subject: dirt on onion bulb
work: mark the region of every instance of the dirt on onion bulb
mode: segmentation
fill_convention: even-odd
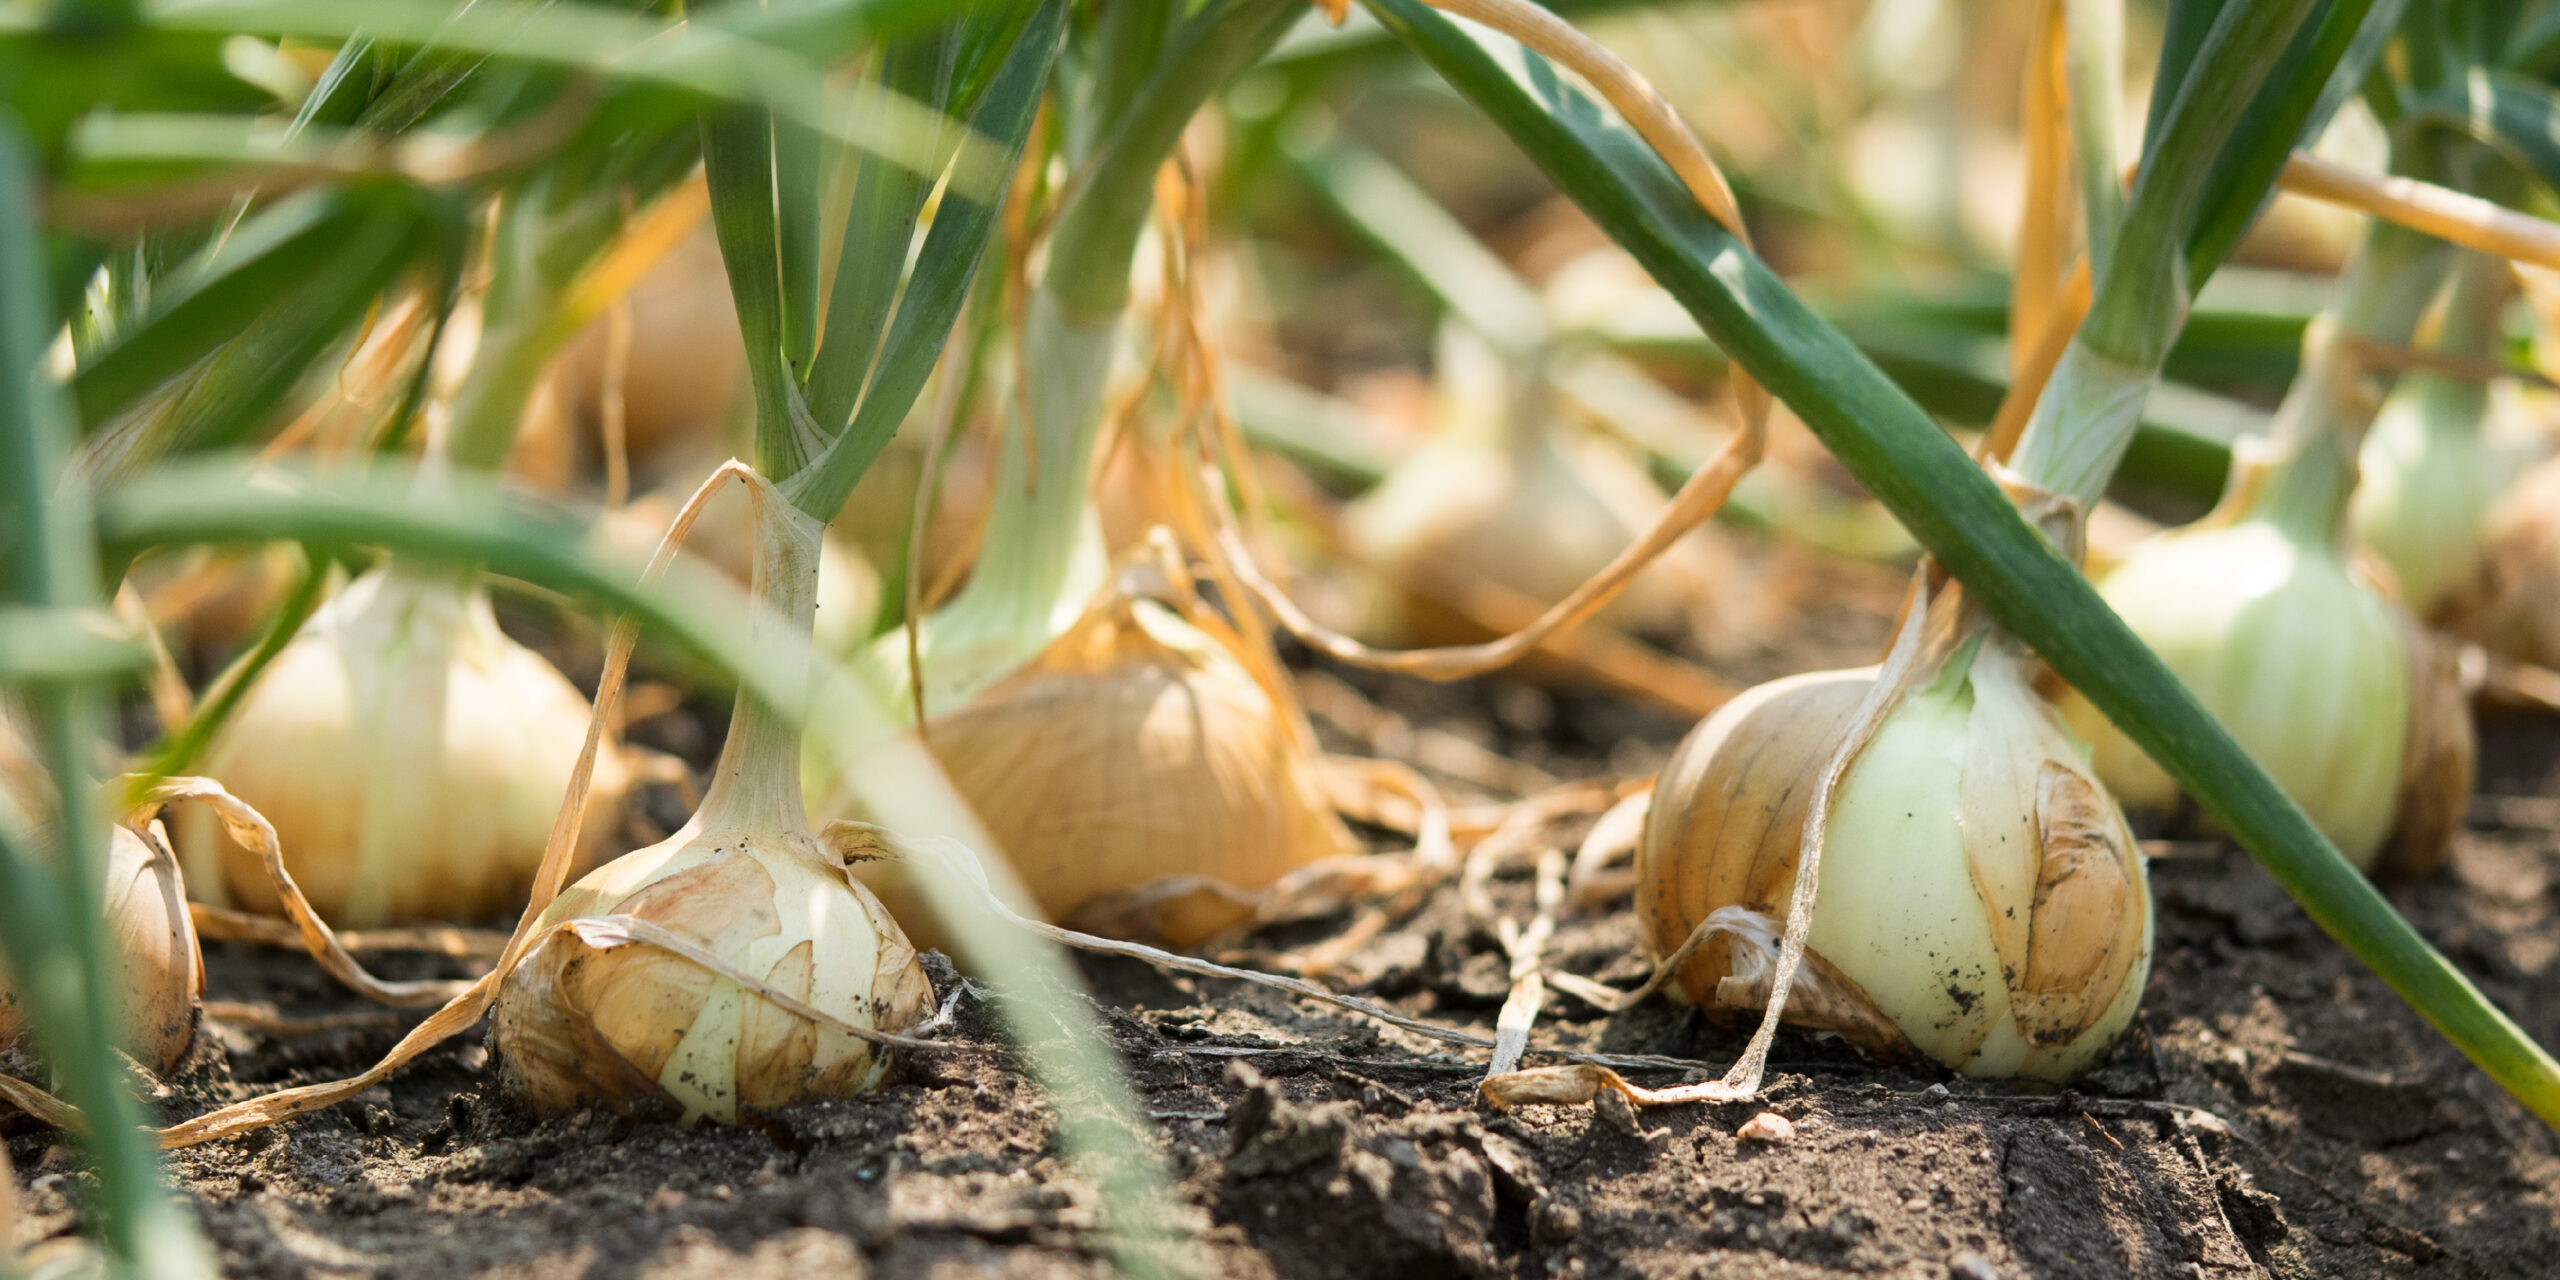
[[[554,814],[583,741],[590,704],[556,669],[498,629],[485,588],[468,576],[393,564],[361,576],[313,616],[247,694],[210,746],[203,770],[273,822],[292,873],[322,917],[341,927],[371,927],[394,921],[485,919],[521,906],[540,861]],[[233,841],[203,812],[189,812],[178,833],[192,856],[215,851],[231,901],[257,911],[282,909],[257,855]],[[585,828],[590,856],[615,832],[632,770],[618,746],[600,753]]]
[[[1880,1056],[1924,1055],[1969,1075],[2070,1079],[2098,1061],[2129,1022],[2148,976],[2153,916],[2145,870],[2129,828],[2050,706],[2031,688],[2032,661],[2010,637],[1980,630],[1916,668],[1905,693],[1840,778],[1829,817],[1804,964],[1784,1009],[1788,1020],[1837,1034]],[[1878,673],[1864,669],[1804,674],[1757,687],[1723,707],[1689,735],[1659,778],[1640,844],[1637,909],[1653,954],[1669,957],[1705,921],[1712,932],[1677,975],[1680,988],[1703,1008],[1732,1016],[1766,1007],[1815,782],[1839,749]]]
[[[737,1123],[743,1110],[770,1110],[805,1098],[859,1094],[884,1080],[892,1059],[870,1043],[783,1009],[691,958],[647,944],[599,945],[566,924],[587,917],[628,916],[678,932],[735,968],[790,997],[858,1025],[891,1032],[913,1026],[932,1011],[932,993],[911,944],[878,899],[854,882],[802,820],[796,832],[763,823],[695,822],[661,844],[626,855],[589,874],[558,897],[536,925],[550,933],[505,980],[495,1014],[503,1081],[513,1093],[542,1111],[561,1111],[598,1103],[623,1113],[650,1102],[676,1107],[685,1118]]]
[[[686,826],[665,841],[614,860],[571,886],[538,917],[535,945],[503,982],[495,1011],[502,1084],[530,1105],[549,1112],[599,1104],[625,1113],[654,1104],[725,1123],[805,1098],[861,1093],[884,1080],[893,1060],[875,1043],[775,1002],[774,994],[850,1026],[893,1033],[913,1026],[931,1012],[932,993],[913,946],[877,898],[852,879],[841,857],[811,830],[802,803],[798,729],[742,693],[708,796]],[[757,522],[756,593],[777,609],[759,610],[749,627],[806,629],[815,613],[820,526],[770,496]]]
[[[1223,621],[1202,611],[1196,621],[1153,597],[1148,585],[1162,580],[1136,559],[1122,569],[1117,585],[1027,665],[929,724],[928,742],[1045,914],[1093,931],[1191,946],[1247,918],[1252,895],[1292,871],[1357,848],[1321,790],[1311,732],[1290,700],[1258,678]],[[865,864],[896,905],[910,896],[894,864]]]

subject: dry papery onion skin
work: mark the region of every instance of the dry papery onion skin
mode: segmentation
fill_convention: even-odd
[[[2502,496],[2488,517],[2484,549],[2477,577],[2451,595],[2441,615],[2451,630],[2509,658],[2543,667],[2560,667],[2560,457],[2537,464]]]
[[[455,576],[394,566],[368,571],[322,608],[274,660],[215,739],[202,770],[273,822],[292,874],[321,915],[340,928],[368,928],[394,922],[485,919],[522,907],[583,741],[590,705],[557,669],[498,629],[485,588]],[[256,854],[234,842],[205,812],[182,815],[178,835],[190,853],[218,851],[224,889],[242,907],[275,914],[282,908]],[[610,744],[598,754],[581,855],[588,863],[616,830],[629,776],[620,752]]]
[[[2266,520],[2246,520],[2165,534],[2143,544],[2099,584],[2101,594],[2358,868],[2384,875],[2423,875],[2443,864],[2471,787],[2475,739],[2452,656],[2355,571],[2330,543],[2298,539]],[[2129,808],[2169,813],[2184,803],[2173,780],[2076,693],[2062,700],[2067,723],[2091,742],[2099,775]]]
[[[885,1049],[782,1008],[683,957],[642,943],[598,948],[562,926],[583,916],[630,915],[683,935],[784,994],[852,1024],[894,1033],[914,1027],[932,1011],[932,989],[905,934],[875,896],[852,880],[812,833],[697,829],[691,825],[672,838],[599,867],[556,898],[534,926],[540,940],[505,980],[495,1010],[502,1087],[538,1111],[558,1112],[596,1104],[624,1114],[658,1106],[725,1123],[805,1099],[859,1094],[884,1082],[893,1064]]]
[[[1189,947],[1245,920],[1250,895],[1295,870],[1358,848],[1320,787],[1309,736],[1223,642],[1159,602],[1115,590],[1021,669],[929,724],[928,743],[1045,914],[1093,932]],[[926,919],[896,862],[860,866],[907,920]]]
[[[2028,678],[2028,660],[1997,636],[1958,649],[1946,672],[1906,694],[1841,778],[1831,812],[1804,967],[1785,1007],[1789,1021],[1838,1034],[1880,1057],[1925,1056],[1970,1075],[2068,1080],[2100,1060],[2134,1015],[2151,964],[2152,917],[2146,873],[2130,830]],[[1639,850],[1637,910],[1653,955],[1666,958],[1710,916],[1721,926],[1676,975],[1683,994],[1709,1011],[1733,1018],[1764,1007],[1813,791],[1877,673],[1868,669],[1804,674],[1756,687],[1708,718],[1683,742],[1659,779]]]
[[[110,826],[103,902],[122,1022],[118,1045],[155,1072],[166,1074],[182,1060],[192,1044],[204,978],[202,960],[176,859],[155,831],[147,835],[117,823]],[[4,959],[0,961],[0,1053],[16,1048],[28,1028]]]

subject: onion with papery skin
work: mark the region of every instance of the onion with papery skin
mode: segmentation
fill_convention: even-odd
[[[1123,583],[1023,668],[930,723],[927,740],[1044,913],[1094,931],[1192,945],[1248,917],[1251,895],[1292,871],[1357,848],[1321,790],[1310,732],[1292,703],[1274,696],[1224,638],[1129,588],[1133,570],[1123,570]],[[898,907],[910,897],[893,864],[864,864]]]
[[[878,899],[857,884],[810,832],[692,824],[663,843],[616,859],[567,889],[535,926],[545,938],[507,978],[495,1012],[503,1081],[514,1094],[546,1112],[599,1103],[624,1114],[649,1101],[674,1106],[688,1121],[702,1117],[735,1124],[744,1110],[770,1110],[807,1097],[854,1095],[882,1082],[892,1060],[868,1042],[784,1010],[680,955],[640,943],[600,948],[561,925],[581,917],[631,915],[683,933],[741,971],[844,1021],[888,1032],[912,1027],[932,1011],[932,993],[912,946]]]
[[[2479,575],[2447,601],[2443,617],[2450,630],[2504,656],[2543,667],[2560,666],[2560,457],[2537,464],[2503,494],[2488,517]]]
[[[498,629],[485,588],[467,577],[394,564],[361,576],[313,616],[266,670],[210,745],[203,770],[274,823],[291,872],[322,916],[340,927],[370,927],[393,921],[484,919],[522,906],[582,741],[590,705],[556,669]],[[190,812],[179,835],[190,850],[217,849],[230,899],[255,911],[281,909],[259,859],[220,831],[209,815]],[[585,827],[590,855],[614,834],[630,771],[617,747],[600,754]]]
[[[1561,601],[1597,574],[1644,532],[1668,501],[1637,465],[1601,441],[1575,437],[1551,419],[1553,397],[1538,369],[1509,370],[1474,341],[1442,342],[1443,383],[1457,387],[1443,411],[1453,423],[1346,510],[1342,533],[1359,559],[1382,570],[1401,592],[1373,630],[1392,643],[1420,645],[1475,641],[1484,634],[1434,602],[1434,583],[1482,581],[1506,588],[1543,607]],[[1702,533],[1683,539],[1633,580],[1597,617],[1625,631],[1662,632],[1683,628],[1705,584],[1721,575]]]
[[[2013,640],[1992,632],[1958,645],[1933,674],[1925,669],[1848,767],[1833,798],[1804,963],[1784,1011],[1787,1017],[1886,1056],[1921,1054],[1971,1075],[2068,1079],[2095,1064],[2131,1020],[2149,971],[2153,919],[2146,874],[2130,831],[2049,705],[2031,689],[2030,662]],[[1765,1007],[1815,781],[1839,749],[1877,673],[1871,669],[1812,673],[1761,685],[1737,698],[1694,729],[1659,777],[1639,849],[1638,913],[1654,955],[1667,958],[1705,921],[1712,933],[1676,975],[1681,989],[1702,1007],[1732,1015]]]
[[[2471,784],[2472,734],[2463,700],[2445,693],[2457,676],[2444,656],[2423,643],[2405,614],[2358,576],[2329,538],[2292,534],[2269,519],[2244,518],[2232,523],[2175,531],[2145,543],[2099,583],[2101,594],[2354,864],[2392,874],[2423,874],[2442,862]],[[2092,742],[2098,773],[2130,809],[2169,810],[2180,802],[2174,781],[2082,699],[2073,695],[2064,702],[2067,720]]]
[[[103,902],[111,967],[123,1023],[117,1045],[154,1071],[165,1074],[183,1059],[192,1043],[203,979],[202,960],[177,862],[155,826],[147,835],[121,825],[109,825]],[[5,959],[0,959],[0,1052],[16,1047],[26,1028]]]
[[[932,992],[906,935],[873,895],[852,879],[841,858],[811,831],[801,800],[798,728],[761,703],[741,695],[708,793],[687,825],[665,841],[599,867],[551,902],[534,924],[536,943],[501,983],[494,1030],[504,1086],[531,1106],[553,1111],[600,1103],[622,1113],[653,1104],[726,1123],[803,1099],[860,1093],[885,1079],[892,1059],[876,1044],[768,999],[775,994],[849,1026],[892,1033],[914,1026],[931,1011]],[[821,526],[760,490],[754,577],[760,608],[749,617],[751,642],[786,628],[803,634],[814,613]],[[637,930],[657,930],[699,956],[651,942]],[[596,931],[626,921],[620,941]]]

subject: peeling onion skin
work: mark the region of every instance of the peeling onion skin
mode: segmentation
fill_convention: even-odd
[[[619,914],[640,917],[688,937],[794,998],[851,1023],[893,1033],[913,1027],[932,1012],[932,992],[912,945],[875,896],[848,878],[813,834],[803,832],[697,831],[690,827],[665,842],[615,860],[568,888],[539,918],[536,945],[504,982],[494,1015],[502,1087],[536,1111],[559,1112],[597,1104],[624,1115],[653,1105],[678,1110],[687,1124],[704,1117],[724,1124],[810,1098],[857,1095],[886,1081],[893,1061],[885,1050],[772,1005],[683,957],[638,942],[601,949],[556,926],[579,917]]]
[[[1290,872],[1357,847],[1323,794],[1302,730],[1225,645],[1151,599],[1124,596],[1094,609],[1025,667],[931,724],[928,742],[1044,913],[1095,931],[1189,947],[1241,921],[1249,910],[1240,900]],[[865,863],[860,873],[883,889],[903,920],[927,919],[895,863]],[[1217,881],[1234,894],[1204,888],[1138,904],[1133,895],[1181,876]]]
[[[2129,830],[2049,708],[2029,687],[2025,659],[1993,637],[1959,680],[1939,679],[1906,695],[1847,771],[1836,793],[1803,969],[1786,1010],[1790,1021],[1835,1033],[1882,1057],[1925,1056],[1970,1075],[2068,1080],[2101,1059],[2132,1018],[2148,975],[2153,935],[2147,875]],[[1811,673],[1758,686],[1708,718],[1683,743],[1661,776],[1639,848],[1637,908],[1653,955],[1667,956],[1716,911],[1740,910],[1771,927],[1713,936],[1676,976],[1683,994],[1709,1011],[1732,1017],[1765,1005],[1768,956],[1793,889],[1805,818],[1816,784],[1875,674],[1868,669]]]
[[[123,1026],[118,1045],[155,1072],[165,1074],[182,1062],[192,1044],[204,979],[201,955],[175,857],[163,846],[123,825],[110,825],[103,903]],[[0,1052],[14,1048],[28,1028],[4,960],[0,962]]]
[[[404,921],[476,921],[521,909],[584,737],[591,707],[565,676],[498,629],[485,588],[395,565],[361,576],[313,616],[248,693],[207,753],[204,770],[274,824],[288,868],[320,914],[339,928],[363,928]],[[205,811],[182,814],[177,835],[190,852],[215,849],[230,900],[251,911],[282,912],[259,857],[230,839]],[[615,830],[629,778],[619,752],[609,745],[597,757],[579,865],[589,865]]]

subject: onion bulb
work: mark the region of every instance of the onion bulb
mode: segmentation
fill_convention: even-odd
[[[584,737],[590,704],[557,670],[498,629],[486,590],[469,577],[393,564],[359,577],[312,616],[246,695],[208,749],[204,769],[275,826],[291,873],[323,917],[342,927],[372,927],[391,921],[484,919],[522,905]],[[282,909],[258,856],[231,839],[204,813],[188,813],[179,832],[192,857],[214,850],[232,902],[273,913]],[[586,824],[590,854],[615,829],[630,771],[618,750],[600,754]]]
[[[1134,561],[1117,586],[1025,666],[929,724],[927,741],[1045,914],[1094,931],[1192,946],[1249,916],[1250,896],[1290,872],[1357,847],[1321,791],[1311,733],[1291,700],[1256,676],[1222,623],[1205,615],[1199,625],[1141,592]],[[893,862],[863,865],[901,906],[909,898]]]
[[[734,967],[804,1003],[859,1026],[892,1031],[911,1027],[931,1012],[932,994],[913,947],[876,897],[853,881],[802,820],[799,829],[694,822],[666,841],[612,861],[570,887],[537,920],[539,943],[503,982],[495,1029],[506,1087],[535,1108],[552,1112],[597,1103],[625,1113],[648,1101],[675,1106],[687,1122],[703,1117],[736,1124],[743,1110],[767,1110],[809,1097],[857,1094],[881,1083],[891,1060],[870,1043],[774,1005],[687,957],[647,945],[598,946],[564,924],[586,917],[631,916],[677,931]]]
[[[109,825],[104,905],[111,970],[123,1024],[117,1043],[137,1060],[163,1075],[179,1064],[192,1043],[203,976],[201,956],[177,862],[155,824],[147,835],[122,825]],[[27,1029],[5,960],[0,958],[0,1052],[16,1047]]]
[[[1603,569],[1650,526],[1668,500],[1637,465],[1600,441],[1572,437],[1553,419],[1553,398],[1540,370],[1507,370],[1481,343],[1452,337],[1441,343],[1448,427],[1347,508],[1342,531],[1362,561],[1383,571],[1400,592],[1389,617],[1373,628],[1391,642],[1420,645],[1472,641],[1482,635],[1432,603],[1435,582],[1490,582],[1545,607],[1561,601]],[[1707,544],[1693,537],[1681,540],[1641,573],[1597,616],[1621,630],[1658,634],[1685,626],[1704,583],[1717,575]]]
[[[550,1111],[598,1103],[624,1113],[648,1104],[675,1106],[687,1122],[706,1117],[723,1123],[809,1097],[858,1093],[882,1082],[892,1062],[873,1042],[775,1002],[774,994],[853,1028],[892,1032],[910,1028],[931,1011],[932,993],[912,946],[893,918],[810,828],[802,806],[797,727],[742,694],[708,796],[686,827],[657,845],[617,858],[572,885],[537,917],[532,948],[502,982],[494,1025],[505,1087],[532,1106]],[[782,624],[805,629],[814,613],[820,526],[770,497],[760,502],[755,572],[759,599],[782,607],[752,616],[751,634]]]
[[[2357,867],[2395,874],[2424,874],[2443,859],[2471,786],[2472,732],[2452,664],[2397,607],[2354,572],[2332,537],[2291,532],[2273,519],[2254,517],[2174,531],[2142,544],[2099,583],[2100,593]],[[2098,773],[2129,808],[2167,811],[2180,797],[2169,776],[2076,694],[2064,701],[2068,722],[2092,742]]]
[[[2551,459],[2532,468],[2503,494],[2487,516],[2478,577],[2448,603],[2443,616],[2452,630],[2499,654],[2543,667],[2560,666],[2560,459]]]
[[[1923,1055],[1970,1075],[2068,1079],[2095,1064],[2130,1021],[2148,975],[2153,920],[2146,872],[2128,827],[2051,707],[2031,688],[2031,661],[2009,637],[1980,631],[1914,680],[1844,773],[1833,797],[1803,966],[1784,1013],[1885,1056]],[[1701,1007],[1730,1014],[1765,1006],[1811,798],[1878,673],[1869,669],[1808,673],[1758,686],[1718,710],[1688,736],[1659,777],[1639,848],[1637,909],[1653,954],[1668,958],[1704,922],[1711,933],[1676,976],[1681,989]]]
[[[2348,510],[2357,541],[2391,569],[2402,604],[2417,618],[2433,618],[2453,595],[2479,573],[2488,540],[2487,518],[2498,497],[2500,460],[2481,432],[2489,390],[2476,380],[2418,370],[2402,377],[2381,409],[2360,450],[2359,479]]]

